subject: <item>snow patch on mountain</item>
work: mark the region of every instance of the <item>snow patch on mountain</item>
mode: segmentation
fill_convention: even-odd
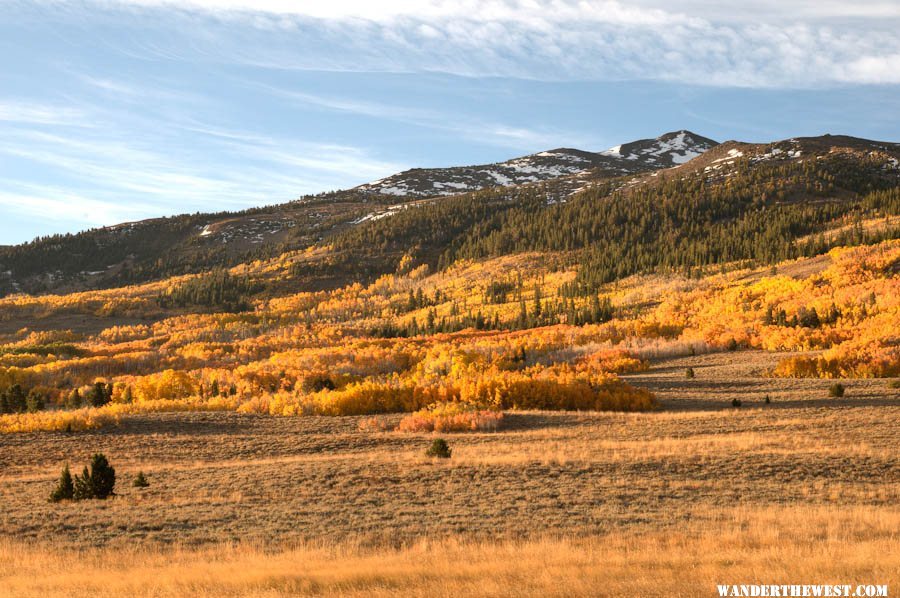
[[[716,142],[687,131],[680,131],[666,134],[654,139],[646,139],[619,145],[602,152],[590,152],[568,148],[559,148],[488,165],[409,170],[359,186],[356,190],[365,193],[415,198],[444,196],[491,187],[517,185],[553,180],[596,171],[603,176],[615,176],[635,174],[683,164],[715,146]]]

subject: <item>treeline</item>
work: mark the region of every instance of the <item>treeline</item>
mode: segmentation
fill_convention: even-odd
[[[857,171],[848,168],[843,161],[821,160],[779,166],[742,164],[731,178],[711,184],[702,172],[676,181],[661,178],[657,183],[607,194],[605,189],[590,189],[570,201],[537,211],[523,209],[506,211],[483,225],[479,234],[471,234],[455,249],[451,248],[444,260],[445,264],[463,258],[478,258],[524,251],[559,251],[584,249],[576,285],[583,292],[590,293],[600,285],[636,273],[662,269],[687,271],[698,266],[744,260],[765,264],[817,253],[840,243],[844,239],[817,237],[800,244],[798,238],[818,232],[842,218],[897,214],[897,188],[860,196],[874,185],[886,184],[879,179],[858,176]],[[897,235],[896,229],[868,234],[856,228],[854,242],[874,242]]]
[[[442,333],[450,333],[473,328],[477,330],[520,330],[565,323],[578,326],[607,322],[614,317],[615,311],[609,298],[596,295],[592,296],[588,305],[577,307],[574,298],[560,297],[554,300],[542,298],[539,287],[535,287],[533,297],[528,301],[520,297],[517,317],[510,321],[501,321],[497,311],[492,316],[486,316],[480,309],[474,312],[470,310],[463,314],[455,301],[452,305],[450,315],[439,317],[435,308],[428,309],[423,320],[413,317],[408,323],[402,324],[389,320],[367,331],[372,336],[384,338],[404,338]],[[428,299],[421,296],[411,295],[410,302],[411,309],[417,309],[430,304]]]
[[[280,206],[264,206],[233,212],[183,214],[109,227],[97,228],[76,233],[43,236],[22,244],[0,248],[0,273],[8,271],[9,276],[0,276],[0,296],[21,291],[36,294],[53,290],[57,285],[74,280],[86,273],[101,273],[98,278],[92,279],[90,288],[106,288],[201,272],[215,268],[226,268],[253,261],[275,258],[286,252],[308,246],[313,229],[296,220],[293,234],[283,242],[260,243],[249,249],[237,249],[233,243],[211,243],[197,234],[205,225],[225,219],[269,214],[277,210],[290,210],[301,205],[345,203],[363,203],[373,200],[372,195],[350,190],[311,195]],[[345,221],[341,217],[334,217],[323,224],[325,231]],[[402,198],[392,197],[391,202],[398,203]]]
[[[897,227],[868,231],[858,226],[828,237],[818,234],[839,221],[900,214],[900,190],[895,177],[885,177],[879,165],[864,156],[841,154],[816,160],[753,164],[743,159],[728,178],[699,171],[674,180],[662,175],[647,184],[615,190],[624,180],[601,183],[563,201],[554,194],[554,185],[483,191],[443,200],[360,226],[338,237],[336,246],[357,262],[374,253],[387,259],[382,268],[388,272],[405,252],[444,269],[461,259],[478,259],[528,251],[579,251],[579,276],[567,292],[580,295],[594,293],[602,284],[636,273],[663,270],[688,272],[699,266],[744,260],[765,264],[818,253],[844,243],[871,243],[898,236]]]
[[[162,308],[195,306],[220,308],[225,311],[235,312],[246,311],[252,308],[249,297],[259,290],[259,285],[252,283],[247,276],[240,277],[232,276],[227,270],[218,269],[203,275],[198,276],[160,293],[157,298],[157,302]]]
[[[503,212],[528,206],[534,210],[545,204],[547,194],[543,186],[489,189],[458,196],[454,196],[397,212],[389,217],[371,221],[343,232],[334,238],[335,249],[345,254],[347,261],[379,264],[385,270],[392,270],[403,255],[412,252],[421,260],[435,265],[446,248],[455,246],[481,222],[492,219]]]
[[[17,346],[0,346],[0,355],[6,354],[27,355],[37,355],[45,357],[52,355],[59,357],[79,357],[85,355],[86,351],[70,343],[58,342],[44,344]]]
[[[24,390],[22,386],[18,384],[14,384],[9,387],[0,391],[0,414],[21,413],[31,413],[44,410],[46,405],[45,397],[39,392],[33,389],[28,391]]]
[[[65,234],[40,237],[30,242],[0,249],[0,264],[18,280],[48,272],[70,276],[86,272],[104,271],[110,265],[128,260],[136,262],[157,257],[208,221],[209,216],[193,215],[183,215],[123,225],[113,228],[99,228],[72,234]]]
[[[800,307],[796,313],[789,317],[785,309],[777,309],[772,305],[768,306],[763,318],[763,323],[767,325],[775,325],[785,327],[792,327],[817,328],[823,325],[834,325],[842,315],[840,309],[833,303],[824,314],[820,315],[815,307],[808,308],[804,307]]]
[[[0,414],[33,413],[45,410],[52,399],[38,388],[25,389],[19,384],[13,384],[7,388],[0,390]],[[70,409],[77,409],[83,407],[100,407],[111,402],[113,390],[112,384],[97,381],[82,394],[78,388],[73,389],[63,401],[57,401],[58,405]]]

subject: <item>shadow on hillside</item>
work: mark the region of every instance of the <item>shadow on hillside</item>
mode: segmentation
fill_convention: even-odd
[[[878,407],[900,407],[900,398],[880,397],[870,397],[835,399],[830,398],[814,399],[774,399],[767,405],[762,397],[740,398],[742,403],[741,407],[734,407],[731,403],[731,398],[715,401],[707,399],[664,399],[660,401],[663,411],[739,411],[743,409],[760,409],[769,410],[792,409],[812,409]]]
[[[505,411],[501,428],[501,432],[533,430],[544,428],[561,428],[576,427],[582,424],[584,415],[573,412],[525,412]]]
[[[126,416],[122,418],[120,425],[102,429],[96,432],[110,435],[150,435],[154,434],[177,435],[205,436],[223,435],[248,432],[252,427],[252,417],[248,418],[242,414],[214,412],[184,412],[180,413],[165,413],[155,414],[151,417],[136,415]]]

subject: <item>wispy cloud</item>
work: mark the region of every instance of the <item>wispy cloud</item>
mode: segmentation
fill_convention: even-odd
[[[22,215],[31,220],[73,224],[81,227],[112,224],[146,217],[147,213],[153,213],[154,206],[133,202],[126,202],[111,200],[102,200],[73,192],[67,188],[7,181],[0,193],[0,205],[5,213]]]
[[[416,126],[452,134],[461,138],[520,151],[537,148],[543,149],[562,142],[578,145],[589,143],[588,139],[575,131],[554,130],[538,123],[533,127],[516,126],[475,118],[470,115],[402,104],[397,102],[387,103],[350,97],[319,94],[250,81],[244,81],[245,85],[299,105],[318,108],[323,110],[369,117]]]
[[[900,84],[900,4],[893,0],[841,1],[762,0],[740,3],[652,0],[409,0],[308,2],[279,0],[27,0],[4,4],[0,26],[0,216],[0,233],[20,237],[52,229],[39,223],[69,221],[79,227],[194,210],[215,211],[290,200],[304,194],[349,187],[411,167],[491,161],[562,145],[594,149],[684,126],[711,124],[726,136],[796,134],[797,117],[823,88],[832,100],[805,129],[847,131],[845,90],[865,90],[865,105],[852,120],[867,131],[896,130],[896,87],[871,85]],[[688,88],[705,97],[744,97],[749,87],[766,105],[743,104],[745,112],[707,103],[693,116],[677,90]],[[785,93],[805,98],[780,124],[772,121]],[[756,121],[747,122],[747,107],[754,107]],[[664,92],[644,94],[645,86]]]
[[[80,110],[65,106],[49,105],[30,102],[0,99],[0,121],[12,123],[35,125],[82,125],[84,115]]]
[[[195,210],[216,211],[289,201],[307,193],[347,187],[395,172],[403,165],[371,157],[365,150],[347,145],[311,142],[288,137],[274,137],[204,124],[178,112],[163,122],[137,114],[124,114],[84,103],[73,108],[57,108],[0,103],[0,115],[14,126],[0,128],[0,212],[27,218],[37,230],[59,228],[52,223],[67,222],[76,227],[110,225],[118,222]],[[118,94],[125,91],[113,81],[106,88]],[[75,117],[86,124],[81,127],[69,126]]]
[[[620,80],[651,79],[704,85],[786,87],[865,83],[900,84],[900,69],[895,68],[900,49],[900,4],[885,1],[817,3],[765,0],[761,6],[751,3],[713,3],[696,0],[676,4],[647,0],[627,4],[610,0],[484,0],[440,1],[436,0],[369,2],[342,0],[323,2],[295,2],[288,0],[179,0],[179,14],[211,14],[217,18],[187,50],[195,51],[207,44],[211,57],[279,68],[392,71],[439,71],[456,74],[552,79]],[[95,0],[104,5],[171,10],[176,4],[168,0]],[[250,28],[267,37],[265,47],[255,46]]]

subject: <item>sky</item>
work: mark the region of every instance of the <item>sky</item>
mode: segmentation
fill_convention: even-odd
[[[598,150],[684,128],[717,140],[765,141],[829,133],[900,142],[900,1],[766,0],[751,2],[644,0],[493,0],[446,2],[431,0],[178,0],[0,0],[0,245],[17,244],[41,236],[184,212],[213,212],[286,202],[308,194],[352,187],[408,168],[487,163],[558,147]]]

